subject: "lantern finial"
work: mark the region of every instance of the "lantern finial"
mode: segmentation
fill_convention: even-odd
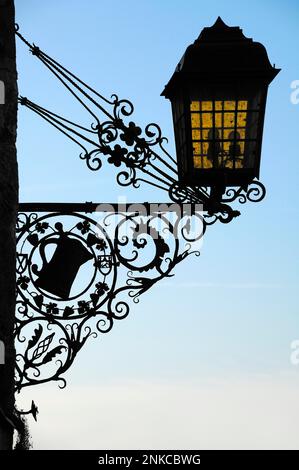
[[[216,28],[227,28],[228,26],[228,24],[227,26],[219,15],[213,26],[211,27]]]

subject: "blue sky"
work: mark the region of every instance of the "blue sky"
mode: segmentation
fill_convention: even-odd
[[[208,2],[167,0],[123,1],[65,0],[46,2],[16,0],[16,18],[22,33],[104,95],[115,93],[135,104],[134,120],[142,126],[152,121],[158,122],[169,141],[169,151],[175,154],[170,104],[159,95],[187,46],[194,41],[203,27],[213,24],[219,14],[228,25],[241,27],[245,35],[265,44],[272,63],[283,69],[269,88],[262,154],[261,181],[267,186],[267,197],[262,203],[241,206],[242,216],[226,226],[219,223],[209,228],[205,236],[200,258],[189,258],[177,268],[175,277],[155,286],[133,307],[129,318],[117,324],[109,335],[87,344],[67,377],[69,386],[61,392],[54,383],[26,391],[18,402],[25,407],[33,397],[40,407],[39,423],[32,428],[36,448],[55,447],[149,448],[198,447],[214,448],[245,447],[299,447],[294,433],[299,417],[297,396],[299,369],[290,363],[290,342],[299,337],[298,302],[298,139],[299,105],[290,103],[291,82],[299,78],[299,60],[297,52],[299,10],[295,1],[258,1],[244,2],[212,0]],[[24,108],[19,110],[18,151],[21,201],[115,201],[121,196],[133,201],[165,201],[165,194],[143,187],[138,190],[119,188],[115,181],[115,169],[106,167],[99,172],[90,172],[79,158],[77,147]],[[77,106],[42,65],[18,42],[19,93],[50,109],[89,124],[88,116]],[[80,437],[72,421],[74,408],[85,430]],[[280,430],[272,430],[275,419],[283,423]],[[185,402],[193,399],[193,408],[189,410]],[[103,422],[109,428],[103,439]],[[86,400],[89,394],[98,401]],[[246,428],[240,436],[239,426]]]

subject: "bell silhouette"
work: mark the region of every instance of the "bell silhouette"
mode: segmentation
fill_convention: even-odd
[[[32,265],[32,271],[36,274],[38,274],[38,278],[35,282],[36,286],[64,300],[69,298],[72,285],[77,275],[80,268],[84,263],[93,258],[92,254],[88,251],[80,241],[76,239],[68,237],[66,233],[62,233],[59,238],[49,238],[41,241],[39,248],[40,255],[43,262],[43,265],[40,271],[37,270],[37,265]],[[51,260],[48,262],[46,258],[45,247],[51,244],[56,244],[57,246]]]

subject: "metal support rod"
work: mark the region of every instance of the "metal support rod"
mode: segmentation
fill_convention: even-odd
[[[88,202],[82,203],[67,203],[45,202],[28,202],[19,204],[19,212],[42,212],[46,213],[51,212],[57,212],[66,214],[70,214],[76,212],[82,213],[107,212],[122,212],[126,213],[133,212],[137,212],[141,214],[147,214],[161,212],[174,212],[178,210],[178,207],[181,210],[187,209],[193,211],[196,209],[201,209],[201,204],[187,203],[183,204],[164,202],[138,202],[116,203],[103,202],[99,203]]]

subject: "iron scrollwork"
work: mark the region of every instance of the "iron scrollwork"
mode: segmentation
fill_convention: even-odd
[[[242,204],[246,203],[247,201],[254,202],[259,202],[265,198],[266,192],[265,186],[258,180],[254,180],[247,188],[227,188],[225,193],[223,196],[222,201],[225,203],[230,203],[236,201]]]
[[[128,99],[121,99],[114,93],[109,100],[99,93],[35,45],[28,42],[20,33],[18,26],[15,33],[29,48],[32,54],[40,60],[90,115],[93,120],[91,126],[86,127],[49,110],[23,97],[19,98],[20,103],[37,114],[77,144],[81,148],[80,158],[85,161],[89,169],[96,171],[102,167],[102,156],[106,156],[109,163],[120,169],[117,175],[117,181],[119,185],[124,186],[132,185],[137,188],[142,182],[154,186],[167,192],[171,200],[180,203],[201,203],[209,213],[214,215],[217,220],[227,222],[239,215],[239,211],[235,211],[227,204],[235,201],[243,203],[248,201],[255,202],[259,201],[265,196],[265,187],[258,181],[254,181],[249,187],[237,188],[227,188],[225,193],[219,201],[214,201],[210,189],[201,186],[193,187],[182,185],[178,182],[177,162],[164,147],[168,139],[163,136],[160,126],[155,123],[148,124],[143,131],[137,124],[131,120],[134,110],[133,104]]]
[[[197,245],[206,227],[204,216],[197,213],[180,216],[164,212],[137,215],[128,213],[96,214],[98,220],[78,212],[63,213],[57,212],[45,214],[20,212],[17,227],[17,301],[15,334],[17,347],[16,388],[19,392],[24,387],[56,380],[62,388],[66,385],[64,374],[72,364],[76,356],[88,339],[110,331],[115,321],[126,318],[130,310],[130,302],[139,302],[139,297],[157,282],[171,275],[174,267],[192,253],[199,254]],[[192,233],[191,226],[195,219],[198,226]]]

